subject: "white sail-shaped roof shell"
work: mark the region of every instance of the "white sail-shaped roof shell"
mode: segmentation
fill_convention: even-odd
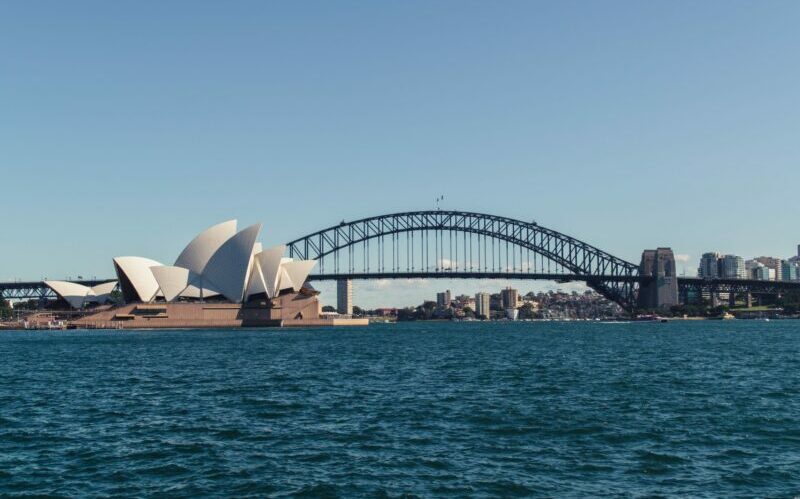
[[[255,256],[251,265],[251,269],[247,284],[245,295],[245,300],[251,296],[262,293],[267,293],[267,290],[260,264],[257,257]]]
[[[160,262],[148,258],[131,256],[117,257],[113,259],[118,270],[125,275],[118,276],[121,281],[124,277],[129,282],[138,296],[138,299],[144,302],[148,302],[155,298],[159,289],[159,285],[150,269],[153,267],[163,266]]]
[[[90,301],[100,303],[104,303],[109,300],[111,294],[117,286],[117,281],[111,281],[106,283],[105,283],[94,286],[90,288],[89,297],[87,301]]]
[[[91,287],[67,281],[44,281],[45,284],[56,293],[59,297],[63,299],[73,308],[80,309],[86,304],[90,302],[103,303],[109,300],[111,293],[117,285],[117,281],[112,281]]]
[[[150,269],[153,274],[166,301],[171,301],[178,297],[189,285],[191,271],[185,268],[173,266],[157,266]]]
[[[229,239],[212,255],[202,274],[203,284],[207,281],[217,290],[232,302],[241,302],[244,296],[255,244],[262,224],[256,224],[244,229]]]
[[[91,288],[83,285],[66,281],[44,281],[45,286],[46,285],[61,298],[65,300],[72,308],[79,309],[83,307]]]
[[[216,225],[207,229],[195,237],[185,248],[176,260],[174,264],[175,267],[182,267],[200,275],[204,272],[205,268],[212,257],[220,248],[227,241],[236,234],[237,224],[237,220],[230,220]]]
[[[281,265],[279,273],[278,285],[277,286],[278,292],[286,290],[294,289],[294,285],[291,278],[286,269],[284,265]]]
[[[290,278],[292,287],[294,291],[299,291],[313,268],[316,264],[316,260],[297,260],[284,263],[282,266]]]
[[[281,268],[282,255],[284,254],[286,245],[280,245],[262,251],[255,256],[260,269],[267,295],[269,298],[273,298],[277,293],[278,289],[278,284]]]

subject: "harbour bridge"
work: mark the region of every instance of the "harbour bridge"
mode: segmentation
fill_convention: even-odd
[[[525,221],[494,215],[462,211],[428,210],[381,215],[337,224],[287,243],[289,256],[302,259],[316,259],[318,264],[309,280],[442,278],[449,279],[527,279],[566,282],[580,281],[629,312],[639,308],[657,308],[660,304],[644,298],[642,289],[662,286],[665,277],[674,279],[680,298],[686,303],[690,294],[715,297],[719,293],[735,295],[778,295],[791,290],[800,290],[800,282],[764,281],[745,279],[701,279],[676,276],[673,260],[671,273],[643,268],[644,263],[632,263],[566,234],[544,227],[533,221]]]
[[[644,255],[641,263],[629,262],[573,237],[532,222],[505,217],[464,211],[429,210],[388,214],[340,223],[286,243],[289,257],[318,260],[318,264],[309,281],[365,279],[401,279],[424,278],[465,279],[527,279],[566,282],[580,281],[629,312],[639,308],[657,308],[663,289],[674,287],[677,300],[686,302],[690,294],[714,296],[718,293],[751,295],[777,295],[792,290],[800,290],[800,282],[735,279],[705,279],[681,277],[675,274],[674,260],[652,268],[646,265]],[[10,299],[51,298],[51,290],[40,282],[0,283],[0,297]],[[95,280],[78,282],[89,286],[110,280]]]

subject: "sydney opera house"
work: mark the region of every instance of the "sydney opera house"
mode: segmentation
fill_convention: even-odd
[[[113,261],[118,280],[91,287],[64,281],[46,281],[47,285],[69,306],[78,309],[93,305],[88,314],[72,322],[74,327],[151,328],[336,325],[360,325],[362,320],[322,317],[316,291],[305,281],[316,263],[312,260],[295,260],[285,257],[285,245],[265,249],[258,240],[262,224],[252,225],[237,232],[237,220],[230,220],[214,226],[197,235],[183,250],[171,266],[152,259],[136,256],[115,257]],[[121,294],[113,305],[107,305],[117,287]]]

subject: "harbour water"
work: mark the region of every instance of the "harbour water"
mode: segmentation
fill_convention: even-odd
[[[372,326],[357,330],[111,331],[3,332],[0,336],[0,493],[82,497],[94,495],[194,497],[213,496],[495,496],[793,496],[800,494],[800,321],[678,321],[669,323],[414,323]]]

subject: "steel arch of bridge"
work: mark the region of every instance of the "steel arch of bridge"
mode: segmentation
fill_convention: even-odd
[[[463,277],[480,278],[547,278],[558,276],[564,281],[581,280],[598,292],[629,310],[635,309],[640,267],[575,238],[537,224],[500,216],[469,212],[435,210],[397,213],[377,216],[339,224],[294,240],[287,244],[289,256],[294,258],[319,260],[320,264],[316,272],[309,279],[342,278],[402,278],[419,276],[445,278]],[[411,232],[413,253],[413,233],[422,233],[422,245],[430,244],[430,232],[442,234],[450,233],[474,235],[511,244],[514,248],[533,252],[567,270],[564,274],[538,273],[515,269],[489,273],[487,268],[474,270],[473,266],[454,272],[439,268],[438,261],[433,271],[420,272],[411,264],[402,269],[396,254],[406,249],[396,244],[396,236]],[[367,246],[371,240],[377,240],[379,251],[390,243],[392,247],[391,263],[387,272],[385,257],[378,260],[378,272],[356,271],[352,255],[353,248],[362,245]],[[326,256],[334,256],[334,272],[326,274]],[[342,272],[340,254],[349,251],[346,268]],[[506,263],[508,263],[508,246],[506,246]]]

